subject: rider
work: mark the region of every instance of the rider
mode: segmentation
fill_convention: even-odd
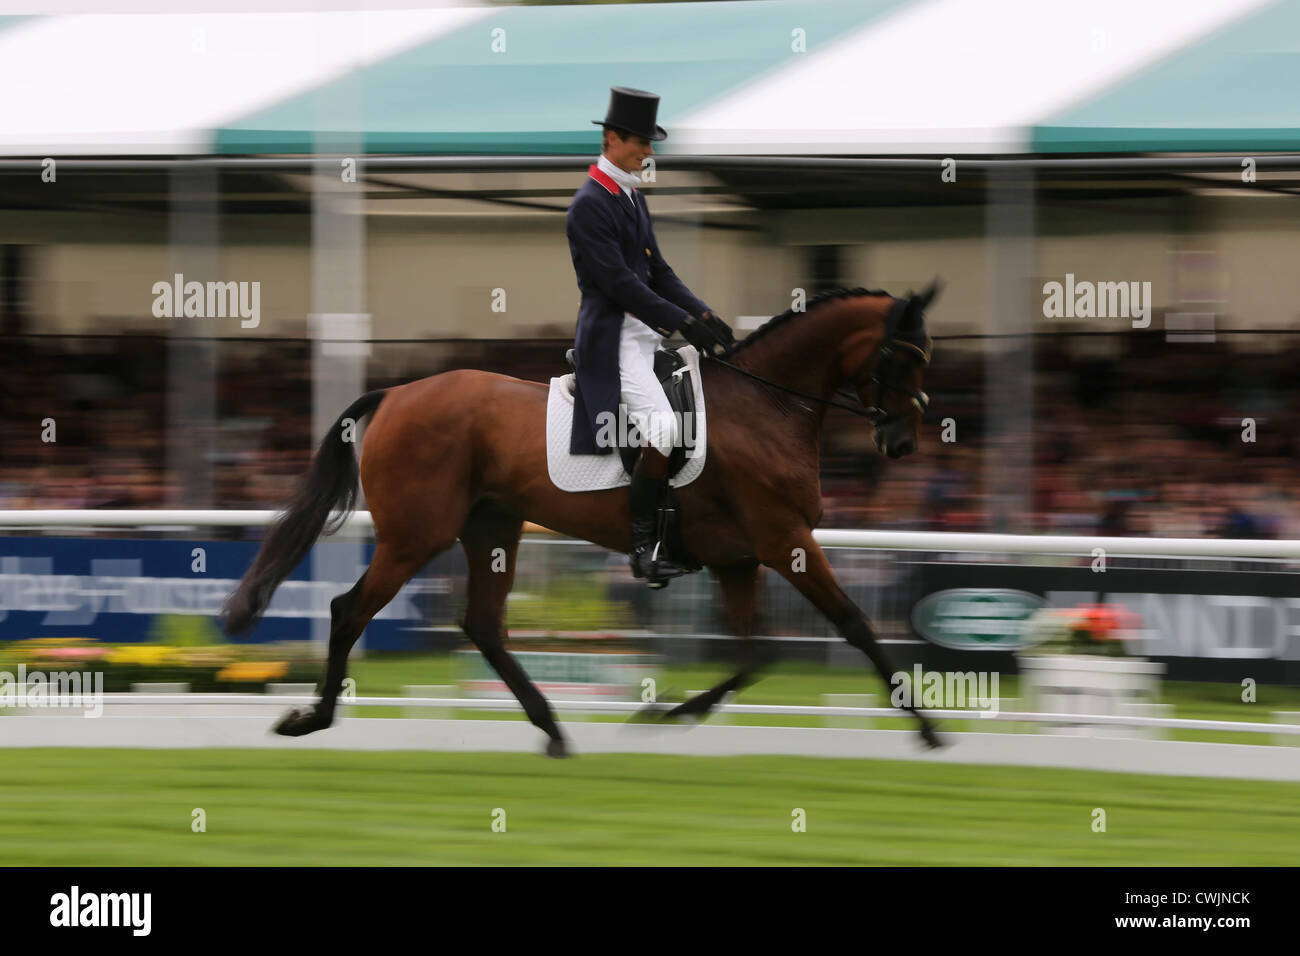
[[[722,351],[735,343],[730,328],[678,278],[660,254],[643,194],[636,189],[643,161],[653,153],[651,142],[666,139],[666,132],[656,124],[659,96],[639,90],[614,86],[605,120],[592,120],[603,128],[601,155],[571,202],[566,219],[566,230],[581,297],[575,341],[576,388],[570,451],[574,454],[610,454],[615,448],[601,437],[619,433],[617,416],[622,412],[643,438],[629,488],[633,541],[629,556],[633,574],[657,588],[686,570],[662,558],[655,559],[657,510],[668,483],[669,454],[679,439],[677,423],[653,369],[653,355],[664,338],[677,331],[702,352]]]

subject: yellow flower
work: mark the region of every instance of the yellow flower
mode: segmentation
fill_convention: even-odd
[[[210,647],[183,648],[178,651],[179,660],[187,666],[194,667],[217,667],[231,663],[235,655],[233,649],[218,645]]]
[[[286,676],[288,669],[287,662],[274,661],[272,662],[239,662],[231,664],[220,671],[216,675],[216,680],[220,681],[243,682],[263,682],[280,679]]]
[[[107,659],[110,664],[133,664],[147,666],[158,666],[172,662],[176,656],[173,648],[164,645],[144,644],[132,644],[128,645],[119,645],[110,652]]]

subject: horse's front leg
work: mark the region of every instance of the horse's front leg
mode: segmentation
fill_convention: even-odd
[[[785,543],[765,548],[762,555],[763,562],[791,582],[795,588],[826,616],[849,644],[863,651],[873,663],[888,689],[891,685],[894,668],[876,638],[868,620],[839,585],[824,553],[813,537],[810,529],[805,529],[788,538]],[[938,747],[943,744],[930,720],[909,703],[903,706],[919,720],[921,737],[929,747]]]

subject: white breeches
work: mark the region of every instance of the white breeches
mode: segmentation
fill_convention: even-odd
[[[626,410],[629,422],[629,432],[634,424],[642,437],[640,444],[650,444],[662,454],[668,455],[678,442],[679,427],[667,398],[653,371],[653,355],[665,338],[629,313],[625,313],[620,339],[619,366],[621,389],[621,400]]]

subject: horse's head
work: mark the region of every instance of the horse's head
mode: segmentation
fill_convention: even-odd
[[[900,458],[916,451],[920,423],[930,400],[922,389],[924,372],[930,361],[932,341],[925,328],[924,310],[938,293],[937,280],[919,294],[897,301],[890,313],[882,341],[876,352],[874,366],[868,361],[866,368],[872,370],[868,378],[864,369],[853,382],[861,402],[872,410],[875,429],[874,439],[878,450],[892,459]]]

